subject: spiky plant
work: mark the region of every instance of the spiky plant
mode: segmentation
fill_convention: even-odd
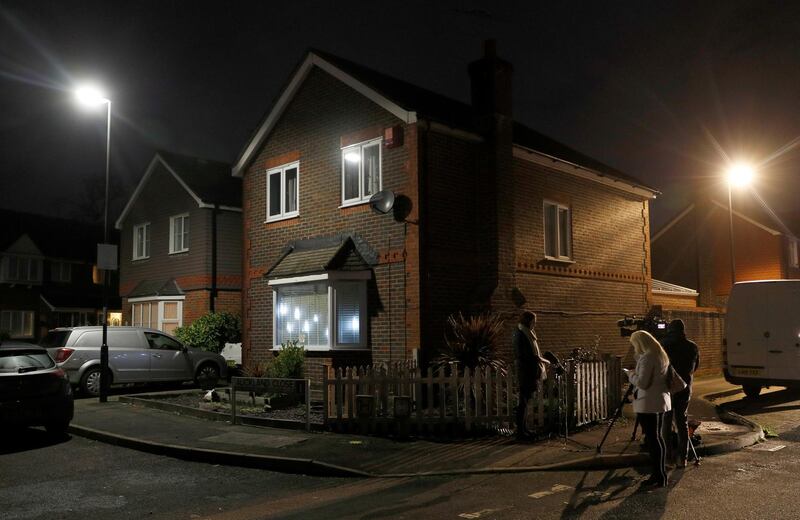
[[[487,367],[498,370],[505,375],[506,365],[503,360],[499,358],[498,350],[503,331],[503,319],[499,314],[485,313],[465,317],[461,312],[448,316],[445,333],[445,345],[440,349],[439,354],[434,360],[434,365],[441,367],[457,362],[460,370],[466,367],[472,369]]]

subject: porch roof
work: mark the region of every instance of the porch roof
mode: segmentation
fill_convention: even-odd
[[[332,237],[316,238],[301,240],[290,243],[276,263],[266,272],[265,277],[271,279],[283,278],[323,273],[331,271],[358,271],[369,270],[376,259],[368,252],[362,252],[351,235],[339,235]]]
[[[168,280],[144,280],[139,283],[134,288],[127,296],[127,298],[132,298],[154,296],[181,296],[185,294],[180,288],[173,278]]]

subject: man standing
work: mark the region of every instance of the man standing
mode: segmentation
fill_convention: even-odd
[[[681,468],[686,466],[688,454],[688,442],[689,438],[687,413],[691,394],[693,375],[699,366],[699,352],[696,344],[686,338],[684,322],[678,318],[669,322],[666,335],[662,340],[662,345],[668,356],[673,367],[687,385],[685,389],[672,395],[672,411],[666,413],[662,434],[667,441],[667,460],[675,460],[677,454],[677,466]],[[673,453],[672,437],[671,433],[673,422],[676,428],[678,440],[677,453]]]
[[[541,357],[536,335],[534,331],[536,320],[536,315],[529,311],[523,311],[518,325],[513,335],[512,344],[516,362],[519,392],[518,405],[516,413],[517,438],[529,437],[532,433],[527,429],[525,418],[528,402],[540,382],[546,378],[546,366],[551,362]]]

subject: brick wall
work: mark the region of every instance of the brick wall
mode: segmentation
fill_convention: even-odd
[[[725,331],[725,314],[717,309],[703,309],[699,308],[694,310],[682,309],[671,309],[665,310],[663,315],[666,320],[682,319],[685,324],[687,338],[695,342],[699,346],[700,362],[700,368],[697,375],[721,375],[722,367],[722,343]]]
[[[418,313],[413,289],[406,286],[406,280],[417,281],[416,252],[409,244],[409,237],[417,233],[388,215],[376,215],[367,204],[341,209],[341,149],[343,145],[381,136],[384,128],[400,124],[397,118],[326,73],[313,68],[244,175],[244,234],[243,238],[245,293],[243,309],[245,358],[260,360],[272,354],[272,291],[262,275],[275,263],[284,247],[292,240],[350,232],[358,233],[378,254],[380,259],[369,287],[369,322],[368,339],[373,361],[405,359],[418,344]],[[404,145],[382,149],[382,187],[408,197],[416,208],[416,137],[414,125],[403,125]],[[299,217],[266,224],[266,169],[299,159]],[[351,352],[328,352],[330,358],[351,357]],[[404,306],[404,295],[410,304]]]

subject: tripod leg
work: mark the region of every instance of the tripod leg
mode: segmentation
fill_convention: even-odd
[[[598,445],[596,451],[599,454],[615,422],[621,415],[624,404],[628,401],[628,397],[632,394],[634,387],[631,383],[628,388],[622,400],[617,408],[613,417],[601,441]]]
[[[696,450],[690,436],[688,439],[689,445],[693,454],[695,460],[694,464],[699,467],[701,460],[697,454]]]

